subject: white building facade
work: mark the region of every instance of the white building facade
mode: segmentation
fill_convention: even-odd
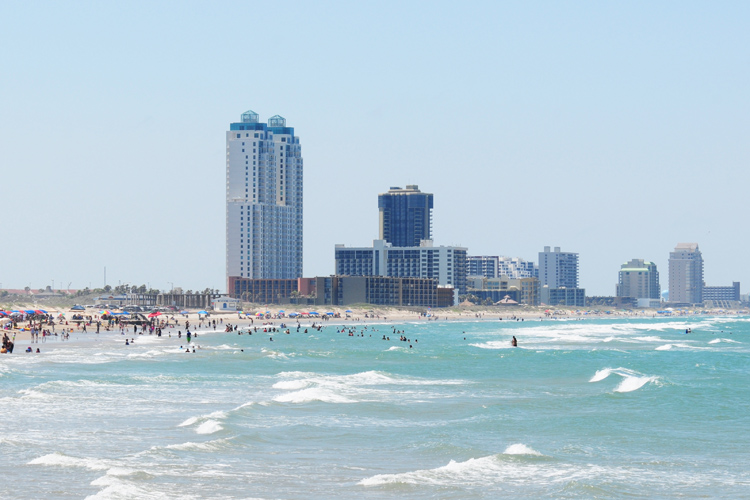
[[[544,251],[539,253],[538,277],[542,286],[547,286],[550,288],[578,288],[578,254],[570,252],[561,252],[560,247],[555,247],[553,252],[549,246],[545,246]]]
[[[259,122],[257,113],[246,111],[239,122],[230,124],[226,137],[226,278],[234,277],[262,279],[294,279],[302,276],[303,228],[303,163],[299,138],[294,135],[294,128],[286,126],[286,119],[277,115],[269,119],[267,124]]]

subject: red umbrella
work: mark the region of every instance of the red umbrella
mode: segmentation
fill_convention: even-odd
[[[148,317],[150,318],[158,316],[162,314],[162,313],[157,311],[149,314]]]

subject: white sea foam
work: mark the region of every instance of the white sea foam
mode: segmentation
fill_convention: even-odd
[[[671,344],[666,344],[655,348],[655,350],[668,350],[672,349],[673,345]]]
[[[515,481],[526,482],[532,480],[538,483],[541,479],[552,480],[569,480],[572,471],[567,466],[555,466],[548,463],[539,464],[537,459],[532,459],[537,463],[528,463],[524,456],[538,457],[543,455],[522,444],[508,446],[506,453],[478,458],[473,458],[463,462],[450,461],[447,465],[433,469],[421,470],[396,474],[380,474],[361,480],[358,484],[364,486],[377,486],[391,484],[417,484],[435,486],[449,486],[454,487],[458,484],[496,484],[503,481]],[[586,470],[580,469],[572,475],[581,475],[588,474]]]
[[[146,500],[171,498],[163,492],[153,491],[149,491],[119,477],[108,474],[96,479],[90,483],[93,486],[103,487],[103,489],[96,494],[87,496],[85,500],[124,500],[136,498]],[[187,496],[180,494],[180,498],[192,498],[192,496]]]
[[[319,388],[310,388],[295,392],[280,395],[274,398],[274,401],[285,403],[304,403],[318,401],[329,403],[353,403],[357,401],[338,394],[330,390],[317,387]]]
[[[729,339],[723,338],[718,338],[708,342],[709,344],[724,343],[742,343],[737,341]]]
[[[293,390],[298,390],[303,389],[309,386],[309,382],[306,380],[292,380],[290,381],[282,381],[275,383],[272,387],[276,389]]]
[[[641,388],[646,384],[650,382],[654,382],[658,380],[658,377],[652,377],[645,376],[641,377],[631,376],[627,376],[622,381],[613,391],[623,393],[631,392]]]
[[[650,382],[657,382],[660,377],[652,376],[647,376],[630,369],[620,367],[618,368],[607,368],[597,371],[588,382],[598,382],[604,380],[614,373],[624,378],[613,391],[623,393],[635,391]]]
[[[152,450],[164,449],[182,451],[201,451],[214,452],[224,450],[230,441],[229,437],[215,440],[203,442],[187,442],[167,445],[163,447],[151,447]]]
[[[504,349],[513,348],[509,340],[502,341],[490,341],[482,343],[470,343],[469,346],[477,347],[483,349]]]
[[[505,455],[524,455],[543,456],[542,454],[535,450],[522,443],[509,445],[503,453]]]
[[[198,434],[212,434],[217,432],[223,430],[223,428],[220,423],[216,420],[207,420],[197,427],[195,431]]]
[[[178,425],[178,427],[181,427],[190,426],[194,424],[199,421],[198,417],[190,417]]]
[[[28,465],[41,465],[48,466],[71,467],[79,467],[91,470],[105,470],[111,468],[104,460],[74,457],[58,453],[54,453],[39,457],[28,462]]]
[[[388,348],[387,351],[404,350],[405,350],[405,348],[400,346],[392,346]]]

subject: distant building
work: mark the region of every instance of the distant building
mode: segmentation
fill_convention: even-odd
[[[622,265],[619,274],[619,279],[616,288],[616,297],[628,297],[636,299],[659,299],[661,295],[657,266],[652,262],[646,261],[643,259],[634,259]]]
[[[740,282],[733,282],[732,286],[705,286],[703,289],[703,301],[741,301]]]
[[[553,252],[549,246],[545,246],[544,251],[539,253],[538,276],[541,284],[550,288],[578,288],[578,254],[570,252],[561,252],[559,247],[555,247]]]
[[[698,304],[703,302],[703,259],[697,243],[679,243],[670,254],[669,263],[669,303]]]
[[[503,257],[499,258],[498,276],[507,276],[513,279],[530,278],[538,278],[539,274],[538,267],[536,263],[519,258]]]
[[[443,307],[452,305],[453,299],[452,289],[443,289],[447,294],[439,292],[436,279],[375,276],[330,276],[314,278],[316,283],[315,304],[342,306],[356,304],[369,304],[387,306]],[[439,301],[442,295],[444,304]]]
[[[214,311],[239,311],[241,307],[241,302],[239,299],[233,298],[226,296],[221,296],[223,297],[216,298],[212,300],[212,306]]]
[[[536,277],[520,278],[517,279],[506,276],[501,276],[497,278],[471,277],[467,279],[468,293],[474,295],[483,300],[490,298],[493,302],[498,302],[507,295],[513,300],[521,304],[532,305],[540,305],[540,288],[539,281]]]
[[[468,261],[467,276],[480,276],[488,278],[496,278],[502,276],[506,276],[510,278],[515,279],[534,277],[538,277],[538,269],[535,263],[519,258],[492,256],[468,256]]]
[[[247,302],[251,302],[265,304],[273,304],[288,303],[292,297],[299,296],[307,296],[314,292],[315,286],[314,278],[276,279],[258,279],[230,277],[229,282],[229,295]]]
[[[230,129],[226,134],[226,272],[229,293],[233,293],[229,281],[231,277],[261,279],[293,279],[302,276],[303,248],[303,163],[299,138],[292,127],[287,127],[285,118],[277,115],[269,119],[267,124],[259,122],[257,113],[249,111],[242,114],[240,122],[230,124]]]
[[[499,261],[499,256],[467,256],[467,276],[477,277],[494,278],[498,277]]]
[[[568,288],[564,287],[558,288],[551,288],[547,286],[543,286],[540,290],[541,303],[550,306],[565,306],[584,307],[586,298],[585,293],[585,289],[579,288]]]
[[[432,240],[432,222],[433,194],[423,193],[419,190],[417,185],[407,185],[405,189],[398,187],[391,187],[389,191],[378,196],[379,219],[379,239],[384,240],[395,247],[419,247],[421,240]]]
[[[585,289],[578,287],[578,254],[571,252],[561,252],[560,247],[554,247],[553,252],[549,246],[545,246],[544,251],[539,253],[538,276],[540,284],[540,299],[543,304],[585,307]]]
[[[428,278],[437,280],[438,285],[445,286],[450,285],[462,294],[466,292],[467,249],[462,247],[442,246],[433,246],[431,240],[423,240],[420,247],[396,247],[383,240],[375,240],[372,247],[347,247],[343,245],[335,245],[335,274],[339,276],[378,276]]]

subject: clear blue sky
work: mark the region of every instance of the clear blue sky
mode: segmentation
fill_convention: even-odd
[[[0,193],[4,238],[0,252],[0,282],[4,288],[48,285],[101,286],[106,265],[108,282],[225,289],[225,131],[245,110],[254,109],[264,119],[280,113],[300,136],[305,164],[305,272],[307,276],[332,274],[334,244],[367,245],[377,236],[377,193],[412,182],[435,195],[434,234],[436,243],[468,246],[470,254],[519,256],[534,261],[545,244],[580,253],[580,281],[590,295],[613,295],[620,264],[634,257],[657,262],[666,289],[668,254],[678,242],[698,242],[704,255],[706,283],[716,286],[740,279],[750,291],[750,272],[744,252],[750,245],[746,221],[750,150],[750,2],[33,2],[0,2]]]

